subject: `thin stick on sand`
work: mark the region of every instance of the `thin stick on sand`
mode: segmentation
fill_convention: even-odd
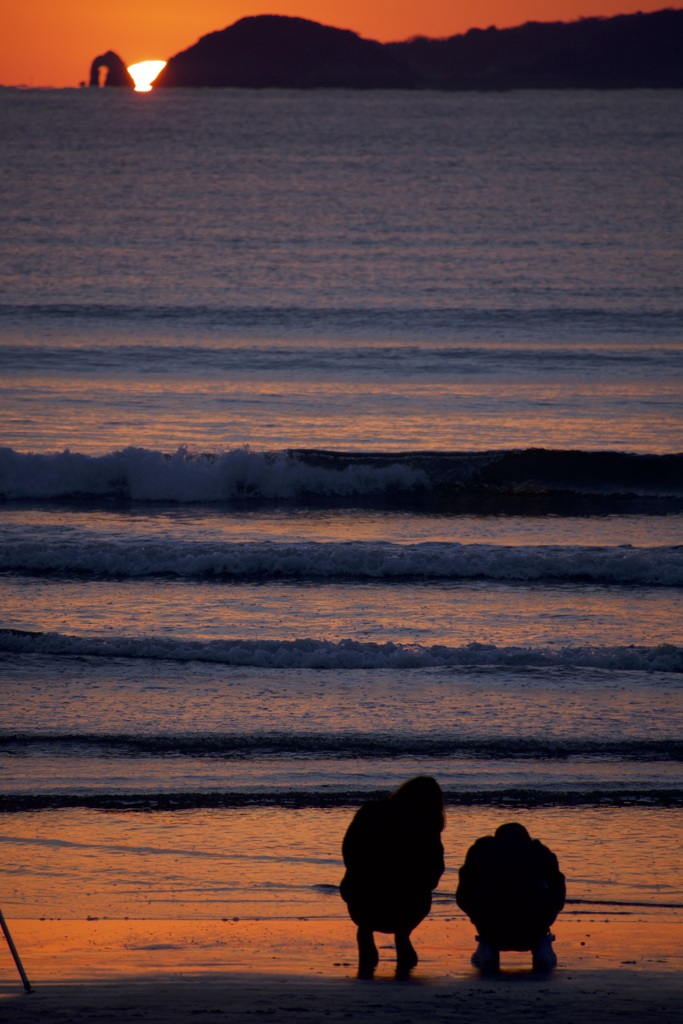
[[[8,926],[0,909],[0,925],[1,927],[21,978],[25,991],[30,994],[33,991],[12,938]]]

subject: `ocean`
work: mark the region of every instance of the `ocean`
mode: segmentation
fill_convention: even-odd
[[[683,95],[677,91],[447,93],[209,90],[122,91],[0,89],[4,168],[0,184],[0,691],[0,832],[4,912],[8,917],[343,918],[340,842],[355,807],[415,774],[435,775],[447,796],[446,862],[433,914],[455,919],[454,884],[469,843],[507,819],[521,820],[560,856],[573,914],[680,915],[683,720],[683,189]]]

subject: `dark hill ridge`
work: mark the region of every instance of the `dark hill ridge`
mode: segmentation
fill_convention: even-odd
[[[228,28],[204,36],[193,46],[171,58],[154,86],[282,88],[388,88],[469,90],[525,88],[683,88],[683,10],[666,9],[654,13],[583,19],[569,23],[529,23],[514,29],[474,29],[465,34],[445,39],[416,38],[405,42],[384,44],[361,38],[357,34],[304,19],[270,15],[243,18]]]
[[[410,71],[380,43],[363,39],[351,31],[325,26],[305,19],[270,15],[243,18],[228,28],[202,37],[195,45],[171,58],[154,86],[214,86],[303,88],[326,87],[373,88],[405,88],[413,85]]]
[[[467,34],[443,40],[415,39],[406,43],[388,44],[388,48],[419,78],[423,86],[454,89],[683,87],[683,11],[663,10],[652,14],[623,15],[610,18],[588,18],[569,23],[529,23],[513,29],[470,30]]]

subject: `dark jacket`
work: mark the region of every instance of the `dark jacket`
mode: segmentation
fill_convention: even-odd
[[[439,830],[415,813],[408,813],[396,800],[384,799],[363,804],[354,817],[343,840],[342,850],[346,871],[340,886],[341,897],[347,902],[350,914],[355,923],[379,931],[394,933],[401,930],[412,930],[430,911],[432,890],[436,888],[444,869],[443,849]]]
[[[498,949],[530,950],[541,940],[564,905],[566,891],[564,875],[560,871],[556,856],[538,840],[527,837],[508,842],[493,836],[482,837],[473,844],[459,873],[459,883],[456,893],[456,902],[473,922],[482,938]]]

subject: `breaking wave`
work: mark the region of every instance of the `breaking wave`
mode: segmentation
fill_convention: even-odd
[[[539,580],[678,587],[683,585],[683,545],[640,548],[629,546],[514,546],[444,542],[398,544],[387,542],[235,542],[163,540],[141,536],[123,540],[109,536],[74,538],[69,531],[47,529],[27,533],[15,528],[5,531],[5,539],[0,544],[0,570],[36,574],[80,574],[121,579],[166,576],[188,579],[258,580],[372,581],[489,579],[503,581],[530,581]]]
[[[214,454],[198,453],[182,448],[172,454],[132,447],[96,457],[67,450],[50,454],[20,453],[8,448],[0,449],[0,498],[7,500],[74,500],[111,498],[140,502],[204,502],[291,501],[309,504],[336,502],[399,507],[406,505],[462,511],[548,510],[556,500],[565,514],[575,509],[621,510],[626,499],[644,510],[661,511],[683,507],[683,454],[666,455],[537,449],[472,452],[367,452],[349,453],[310,449],[258,451],[245,447]]]
[[[167,660],[183,662],[196,661],[263,668],[366,669],[494,666],[499,667],[537,666],[560,667],[565,666],[648,672],[683,672],[683,647],[670,644],[647,646],[504,647],[474,642],[458,647],[441,645],[425,646],[387,642],[382,644],[345,639],[338,642],[314,639],[272,640],[227,639],[211,641],[156,637],[82,637],[56,633],[0,629],[0,652],[62,656],[81,656]]]

